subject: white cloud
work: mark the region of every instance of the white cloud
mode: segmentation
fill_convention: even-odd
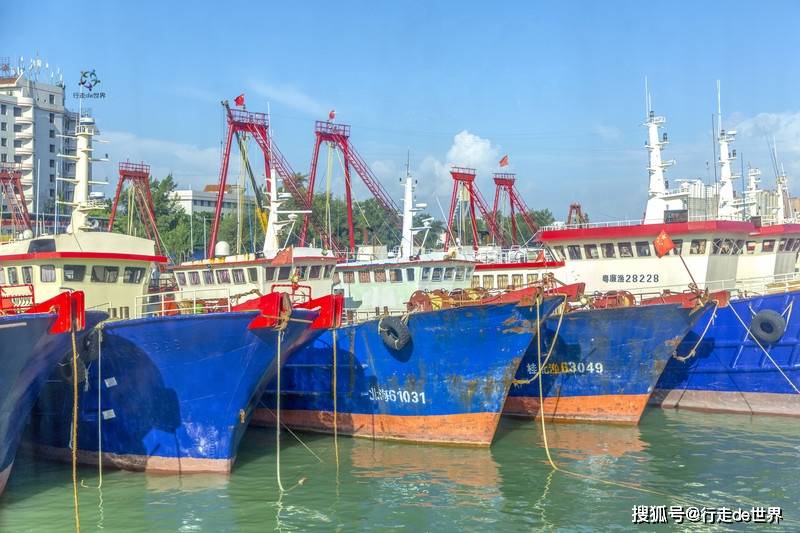
[[[120,161],[144,162],[150,165],[152,175],[157,178],[162,178],[171,173],[181,187],[201,188],[205,184],[218,182],[220,151],[218,147],[199,147],[194,145],[158,139],[140,137],[130,132],[112,131],[103,131],[103,137],[110,144],[96,145],[96,154],[107,152],[111,161],[115,164]],[[103,168],[113,184],[115,171],[107,166]]]
[[[324,105],[298,89],[290,85],[280,84],[253,83],[251,86],[253,91],[262,97],[272,101],[314,116],[320,119],[326,117],[330,109]]]
[[[777,113],[761,113],[753,117],[744,118],[737,122],[732,129],[736,129],[738,133],[737,143],[741,146],[746,144],[754,150],[763,154],[758,157],[758,163],[766,173],[770,166],[770,162],[766,139],[770,140],[774,137],[777,147],[779,160],[785,167],[791,178],[793,176],[800,179],[800,112],[790,112]]]

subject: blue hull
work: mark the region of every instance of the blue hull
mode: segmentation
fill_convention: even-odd
[[[565,314],[556,339],[559,317],[551,316],[545,323],[541,353],[543,362],[555,338],[555,346],[542,374],[543,409],[546,419],[634,424],[638,423],[656,383],[680,341],[690,329],[710,309],[693,312],[678,305],[660,305],[579,311]],[[540,414],[539,382],[537,377],[538,349],[535,340],[527,352],[516,376],[517,381],[533,380],[526,384],[516,383],[512,386],[504,411],[506,415],[535,416]]]
[[[380,439],[487,446],[491,443],[508,389],[521,359],[533,336],[535,311],[505,304],[470,307],[412,314],[407,321],[412,341],[398,352],[386,347],[378,333],[378,320],[343,327],[336,331],[336,352],[337,402],[335,420],[333,400],[333,332],[326,332],[312,344],[293,355],[282,370],[281,397],[281,421],[292,428],[328,432],[335,430],[342,434]],[[254,424],[274,425],[276,382],[271,382],[254,417]],[[547,316],[558,304],[561,298],[550,298],[542,306],[542,317]]]
[[[683,362],[671,360],[658,383],[652,403],[663,406],[726,412],[755,413],[800,416],[800,396],[790,382],[800,390],[800,351],[797,346],[800,335],[800,308],[795,309],[794,305],[800,306],[800,292],[791,292],[733,300],[729,307],[718,309],[714,320],[693,357]],[[736,316],[731,307],[736,311],[743,322],[749,327],[754,314],[767,308],[783,315],[787,323],[786,331],[777,342],[762,344],[781,371],[770,360],[756,343]],[[679,355],[687,355],[700,338],[709,320],[702,319],[678,348]]]
[[[0,317],[0,494],[3,489],[11,468],[24,426],[46,380],[58,363],[67,353],[71,353],[71,333],[52,335],[47,333],[56,315],[40,313]],[[106,313],[94,312],[86,312],[86,329],[76,334],[76,341],[81,342],[85,333],[106,317]]]
[[[252,410],[277,368],[277,331],[270,329],[246,330],[257,312],[232,312],[200,315],[160,317],[112,322],[103,327],[100,354],[87,366],[87,383],[81,384],[78,438],[79,460],[97,463],[100,451],[105,462],[124,469],[170,472],[229,472]],[[71,382],[57,378],[47,386],[33,419],[32,439],[37,450],[48,456],[65,459],[69,454]],[[293,350],[319,335],[319,330],[310,330],[309,323],[291,321],[283,333],[282,362]],[[317,312],[294,310],[292,317],[308,321],[316,317]]]

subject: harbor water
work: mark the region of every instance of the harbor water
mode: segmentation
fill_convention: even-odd
[[[634,506],[688,505],[731,508],[782,507],[783,521],[769,530],[800,530],[800,426],[792,419],[763,416],[729,415],[648,409],[638,427],[573,424],[549,424],[545,433],[555,462],[563,469],[583,477],[553,470],[547,461],[539,422],[504,419],[491,449],[483,449],[391,443],[339,437],[303,433],[298,435],[302,442],[283,431],[280,459],[281,479],[287,491],[279,497],[276,475],[275,431],[253,428],[246,433],[233,475],[153,475],[104,469],[101,480],[97,467],[83,466],[78,470],[81,531],[132,532],[319,531],[388,530],[406,527],[414,531],[477,531],[545,529],[581,531],[631,529]],[[24,453],[19,455],[7,489],[0,502],[0,532],[63,532],[74,531],[71,470],[69,465],[49,462]],[[694,524],[701,530],[741,529],[739,524]]]

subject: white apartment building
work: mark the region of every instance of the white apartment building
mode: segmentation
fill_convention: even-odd
[[[182,189],[174,191],[173,196],[178,204],[187,214],[191,215],[195,213],[208,213],[212,214],[215,212],[218,195],[216,186],[208,186],[203,190]],[[236,213],[238,200],[235,188],[230,185],[224,197],[222,211],[223,214]],[[252,209],[255,204],[254,198],[249,195],[245,195],[242,202],[243,209],[247,210]]]
[[[40,69],[29,71],[11,65],[8,59],[0,58],[0,163],[16,163],[22,174],[22,183],[29,211],[50,212],[58,194],[57,178],[74,178],[75,164],[71,160],[59,158],[57,154],[75,155],[75,141],[61,136],[75,130],[77,114],[65,109],[65,89],[62,82],[54,80],[43,82],[38,78],[47,78]]]

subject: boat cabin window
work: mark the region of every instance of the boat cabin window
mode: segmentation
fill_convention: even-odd
[[[692,255],[704,255],[706,252],[706,239],[693,239],[690,244],[690,249],[689,253]]]
[[[800,238],[796,239],[795,240],[793,248],[792,246],[792,251],[796,251],[800,250]]]
[[[203,281],[205,285],[213,285],[214,283],[214,279],[213,272],[210,270],[204,270],[203,273]]]
[[[402,282],[402,269],[396,268],[398,269],[390,269],[389,272],[389,278],[390,282]]]
[[[369,283],[370,281],[370,272],[366,270],[360,270],[362,271],[358,271],[358,277],[359,283]]]
[[[461,266],[462,267],[457,267],[455,273],[455,280],[458,281],[463,281],[465,278],[465,267]]]
[[[82,282],[85,277],[86,267],[83,265],[64,265],[63,269],[64,275],[64,281],[77,282]]]
[[[670,253],[673,255],[682,255],[682,250],[683,240],[681,239],[673,239],[673,243],[675,247]]]
[[[435,267],[433,270],[431,277],[431,281],[441,281],[442,279],[443,268],[441,267]]]
[[[584,251],[587,259],[598,259],[599,257],[598,248],[596,244],[585,244],[584,247]]]
[[[323,275],[323,279],[329,279],[331,278],[331,274],[333,270],[333,266],[331,265],[326,265],[324,268]]]
[[[779,240],[778,251],[783,251],[785,250],[786,242],[788,241],[784,238],[782,238]]]
[[[566,256],[564,251],[564,247],[560,245],[553,247],[553,251],[554,251],[556,255],[556,259],[562,261],[564,260]]]
[[[232,269],[231,273],[232,273],[233,282],[236,284],[243,284],[246,282],[245,278],[245,274],[243,269]]]
[[[56,252],[55,240],[51,238],[47,238],[45,239],[36,239],[29,242],[28,249],[28,253],[47,252]]]
[[[114,283],[118,280],[119,267],[111,266],[93,265],[91,273],[91,282],[108,283]]]
[[[651,255],[650,244],[648,241],[638,241],[635,243],[636,247],[636,252],[638,257],[647,257]]]
[[[735,241],[735,248],[734,253],[737,254],[742,254],[744,251],[744,240],[740,239]]]
[[[427,281],[430,279],[431,271],[431,267],[423,267],[422,269],[422,273],[421,280],[423,281]]]
[[[582,259],[580,248],[580,246],[576,245],[568,245],[567,249],[568,251],[569,259],[574,260],[578,260]]]
[[[775,240],[773,239],[767,239],[769,240],[764,240],[762,246],[762,252],[773,252],[775,248]]]
[[[226,284],[230,283],[230,274],[229,270],[225,269],[216,270],[216,277],[217,283],[222,284]]]
[[[188,274],[189,282],[190,284],[195,286],[200,285],[200,276],[198,271],[189,271]]]
[[[256,267],[248,267],[247,270],[248,278],[249,282],[253,283],[257,283],[258,281],[258,270],[260,270]],[[273,269],[272,276],[270,277],[270,281],[273,275],[274,277],[274,267]],[[265,271],[266,273],[266,268]]]
[[[264,275],[265,281],[269,282],[274,280],[275,274],[277,269],[274,267],[264,267]],[[257,281],[257,277],[255,280],[251,275],[251,281]],[[248,269],[249,274],[252,274],[251,270],[255,270],[251,268],[252,269]]]
[[[535,284],[538,280],[539,275],[537,274],[539,273],[531,273],[527,274],[527,284],[532,285],[530,284]]]
[[[508,287],[508,275],[502,274],[504,275],[498,275],[497,278],[497,285],[498,289],[507,289]]]
[[[310,267],[309,275],[309,279],[311,279],[315,280],[320,279],[320,276],[322,272],[322,266],[320,265],[314,265]]]
[[[472,276],[471,285],[472,288],[476,288],[480,287],[480,276],[474,275],[476,276]]]
[[[187,285],[186,274],[183,272],[177,272],[176,275],[177,280],[179,285],[181,286],[185,286]]]
[[[444,280],[447,281],[451,281],[454,279],[454,275],[455,269],[454,267],[446,267],[444,271]]]
[[[756,248],[756,241],[747,241],[746,244],[746,253],[748,254],[752,254],[755,252]]]
[[[353,271],[343,271],[342,274],[343,279],[345,284],[351,284],[355,282],[355,276]]]
[[[632,247],[630,242],[618,242],[619,256],[622,258],[628,258],[633,257]]]
[[[33,274],[33,270],[32,266],[23,266],[21,268],[23,283],[26,284],[32,284]]]
[[[386,282],[386,271],[382,269],[378,270],[375,270],[373,276],[374,274],[374,281],[377,282]]]
[[[307,280],[308,278],[308,266],[303,265],[305,266],[301,266],[296,269],[295,273],[299,280]]]
[[[494,276],[488,275],[484,275],[483,278],[483,288],[488,289],[493,289],[494,287]]]
[[[409,281],[414,281],[415,279],[415,269],[413,268],[406,268],[406,280]]]
[[[1,266],[0,269],[0,285],[5,285],[6,283],[6,278],[4,269]]]
[[[791,239],[786,239],[784,243],[782,243],[780,250],[781,251],[791,251],[792,247],[794,244],[794,239],[790,238]],[[782,241],[784,241],[783,238]]]
[[[615,248],[613,243],[601,243],[600,247],[601,247],[602,254],[603,258],[615,258]]]
[[[472,275],[474,268],[474,267],[469,266],[471,267],[467,267],[466,271],[466,275],[464,276],[468,277]]]
[[[123,283],[140,283],[144,276],[145,269],[142,267],[125,267],[123,274]]]
[[[9,267],[7,268],[8,276],[8,283],[11,285],[17,285],[19,282],[18,273],[16,267]]]
[[[516,274],[512,275],[512,287],[515,288],[519,288],[523,286],[523,275],[521,274]]]
[[[281,281],[285,280],[288,280],[291,274],[291,267],[289,266],[283,266],[278,269],[277,280]]]

